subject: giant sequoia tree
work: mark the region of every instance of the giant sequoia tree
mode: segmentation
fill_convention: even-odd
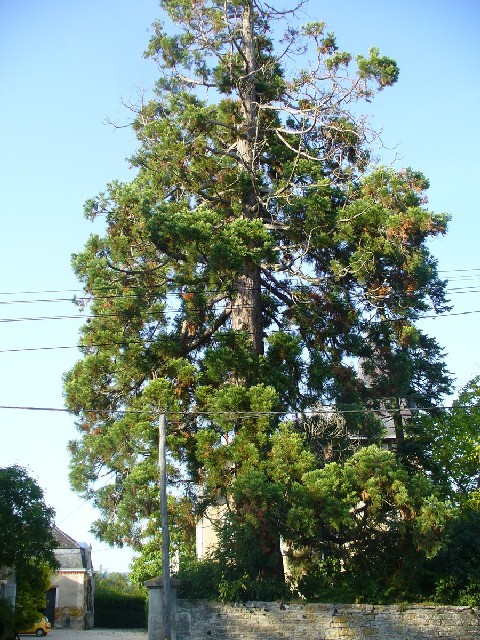
[[[282,578],[279,538],[286,521],[289,486],[324,461],[335,448],[317,423],[312,432],[324,434],[320,445],[300,436],[327,404],[344,413],[347,449],[361,437],[369,443],[382,431],[374,411],[393,398],[407,398],[410,405],[432,405],[449,386],[438,344],[415,327],[415,320],[427,310],[445,310],[444,286],[425,241],[445,231],[447,218],[425,208],[428,183],[422,174],[409,168],[398,171],[373,164],[371,157],[374,135],[358,106],[397,81],[398,67],[376,49],[355,58],[338,48],[334,37],[319,21],[294,29],[295,11],[282,12],[261,1],[162,0],[161,6],[179,30],[177,36],[157,22],[146,54],[158,63],[160,75],[154,100],[139,105],[133,125],[140,145],[131,162],[139,171],[130,183],[112,182],[104,193],[86,203],[87,218],[105,217],[106,234],[92,236],[72,263],[86,293],[78,303],[89,307],[90,317],[81,334],[82,358],[65,377],[66,405],[77,415],[80,440],[71,443],[73,487],[93,499],[102,514],[95,526],[98,535],[109,542],[141,545],[158,530],[156,475],[156,422],[159,410],[169,412],[170,481],[184,490],[172,497],[173,533],[180,538],[186,530],[190,503],[200,510],[221,496],[226,497],[237,534],[225,537],[235,560],[244,544],[248,550],[250,576]],[[277,446],[279,435],[299,453],[291,461]],[[402,419],[396,419],[397,437],[403,438]]]

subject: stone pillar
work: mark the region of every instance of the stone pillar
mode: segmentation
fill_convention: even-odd
[[[163,580],[161,575],[144,583],[148,590],[148,640],[164,640],[165,636],[164,621],[164,599]],[[170,578],[171,608],[171,640],[176,640],[176,613],[177,591],[180,581],[174,578]]]

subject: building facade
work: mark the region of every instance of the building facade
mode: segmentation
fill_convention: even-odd
[[[91,547],[85,543],[77,542],[55,526],[53,533],[58,543],[54,554],[60,567],[51,579],[51,588],[47,595],[47,603],[46,614],[56,628],[60,627],[86,630],[94,627],[94,573],[91,556]]]

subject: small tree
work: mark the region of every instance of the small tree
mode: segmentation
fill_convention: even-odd
[[[26,470],[18,466],[0,468],[0,566],[16,567],[35,558],[46,562],[53,567],[55,563],[53,551],[55,547],[55,542],[52,532],[54,511],[45,504],[43,493],[37,483],[27,474]]]
[[[414,440],[421,444],[423,464],[444,488],[446,496],[456,504],[468,503],[470,507],[480,509],[480,375],[470,380],[460,392],[457,399],[452,402],[452,408],[425,415],[415,423],[413,431]]]
[[[42,490],[23,468],[15,466],[0,469],[0,566],[13,567],[17,578],[17,593],[15,613],[15,625],[17,629],[33,623],[38,610],[45,607],[50,573],[57,567],[53,551],[56,545],[52,532],[54,511],[45,504]]]
[[[332,463],[304,475],[302,481],[294,487],[295,499],[289,509],[285,539],[295,541],[290,550],[290,563],[301,593],[308,598],[349,602],[361,601],[382,603],[409,600],[417,600],[429,594],[429,588],[427,560],[438,553],[446,539],[446,527],[451,515],[448,508],[439,497],[434,484],[422,473],[409,473],[393,453],[374,446],[361,449],[343,464]]]
[[[46,602],[46,594],[50,587],[50,581],[52,573],[52,566],[35,558],[16,567],[17,593],[15,607],[15,628],[18,630],[28,629],[30,625],[36,621],[39,611],[45,610]]]
[[[424,415],[412,424],[412,435],[409,446],[442,491],[444,498],[456,507],[447,530],[445,547],[431,563],[433,598],[443,603],[473,606],[480,606],[479,555],[478,531],[480,522],[480,378],[476,376],[463,387],[450,408],[436,411],[432,414]]]

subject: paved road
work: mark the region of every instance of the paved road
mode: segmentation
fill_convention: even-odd
[[[54,628],[47,635],[46,640],[148,640],[148,634],[146,630],[138,630],[134,629],[130,630],[105,629],[101,628],[84,631],[70,629]],[[23,640],[36,640],[35,636],[23,634],[19,637]]]

